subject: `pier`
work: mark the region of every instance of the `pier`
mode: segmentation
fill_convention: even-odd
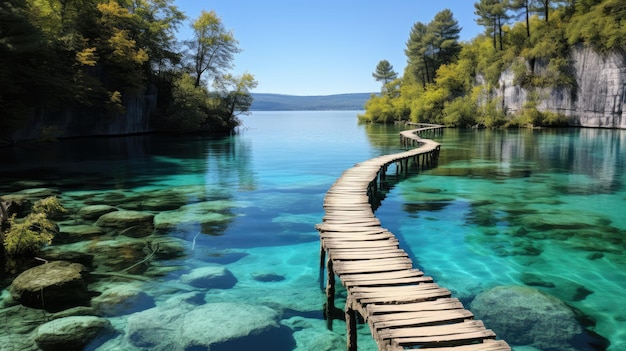
[[[449,290],[436,284],[433,279],[414,267],[409,255],[401,248],[395,235],[384,228],[374,214],[380,184],[384,181],[389,166],[395,164],[397,173],[407,174],[410,167],[424,169],[436,166],[440,150],[440,144],[432,140],[421,138],[418,134],[443,132],[442,125],[415,124],[416,129],[400,132],[400,144],[411,149],[394,154],[381,156],[359,163],[344,172],[328,191],[324,200],[325,213],[322,223],[315,225],[320,235],[320,282],[326,293],[324,313],[330,328],[333,319],[345,319],[347,331],[347,351],[357,351],[356,327],[358,322],[367,323],[380,351],[399,351],[408,348],[431,349],[435,351],[511,351],[506,341],[496,340],[496,334],[485,327],[481,320],[473,320],[473,314],[464,308],[460,301],[452,296]],[[347,291],[345,308],[341,310],[335,307],[336,276]]]

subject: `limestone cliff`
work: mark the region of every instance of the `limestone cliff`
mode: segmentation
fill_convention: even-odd
[[[538,108],[543,111],[547,110],[568,116],[573,126],[612,128],[626,129],[626,56],[622,53],[599,54],[588,47],[580,45],[572,48],[570,53],[571,71],[575,76],[576,84],[574,88],[563,87],[547,88],[538,89],[540,101]],[[510,112],[514,113],[521,110],[528,97],[528,90],[513,84],[514,76],[512,70],[507,70],[502,75],[499,81],[498,97],[503,97],[503,106]],[[545,64],[538,61],[535,65],[535,71],[540,71],[545,68]]]
[[[154,131],[154,120],[156,112],[157,96],[157,91],[153,89],[143,94],[124,98],[125,113],[115,116],[103,116],[101,111],[93,111],[93,109],[71,107],[50,111],[43,109],[33,110],[24,127],[13,132],[10,138],[14,141],[32,140],[41,138],[52,137],[104,136],[139,134]]]

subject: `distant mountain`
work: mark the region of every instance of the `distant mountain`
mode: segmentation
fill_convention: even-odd
[[[253,111],[277,111],[310,110],[363,110],[365,103],[370,97],[372,93],[361,93],[343,94],[320,96],[301,96],[277,94],[257,93],[252,93],[253,101],[250,109]]]

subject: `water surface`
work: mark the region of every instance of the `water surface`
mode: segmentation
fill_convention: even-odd
[[[72,215],[59,223],[62,231],[82,221],[76,213],[83,206],[105,203],[123,210],[138,210],[154,214],[157,226],[151,240],[177,254],[162,255],[132,268],[131,273],[151,278],[140,287],[154,300],[154,306],[164,306],[173,301],[193,301],[199,305],[224,302],[267,307],[275,311],[282,329],[269,340],[230,344],[230,349],[254,349],[293,350],[333,350],[345,348],[345,323],[336,320],[329,332],[322,317],[323,292],[319,290],[319,240],[314,225],[322,220],[324,194],[342,172],[358,162],[386,153],[399,152],[399,126],[357,125],[356,112],[258,112],[246,117],[238,135],[218,139],[147,136],[62,141],[42,148],[26,145],[0,150],[2,158],[0,193],[7,194],[34,188],[53,189]],[[626,313],[619,299],[626,294],[626,261],[623,257],[626,217],[622,216],[626,198],[624,160],[626,132],[588,129],[557,130],[471,131],[449,130],[435,139],[443,144],[439,167],[393,181],[378,214],[383,224],[399,237],[404,248],[412,254],[415,264],[468,305],[476,295],[495,286],[527,285],[553,295],[579,311],[587,329],[611,341],[611,351],[625,348]],[[96,253],[96,271],[122,271],[146,259],[145,242],[116,232],[95,240],[55,245],[54,249]],[[225,267],[237,281],[230,287],[196,288],[185,283],[183,275],[205,266]],[[129,339],[129,319],[139,309],[108,317],[121,335],[99,346],[97,350],[142,349]],[[359,350],[376,350],[367,327],[360,327]],[[90,287],[102,293],[120,281],[101,279]],[[562,350],[601,350],[582,342]],[[14,329],[8,328],[0,340],[4,347]],[[12,274],[5,274],[2,289],[10,283]],[[519,350],[538,350],[524,345]],[[343,307],[340,292],[337,307]],[[25,345],[13,349],[28,350]]]

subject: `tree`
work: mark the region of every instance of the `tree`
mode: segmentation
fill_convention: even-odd
[[[436,14],[433,20],[427,25],[419,22],[415,23],[412,28],[405,52],[408,58],[407,70],[405,74],[411,74],[416,82],[421,82],[423,86],[434,81],[436,72],[440,65],[455,61],[461,49],[459,42],[460,27],[450,10],[446,9]]]
[[[385,86],[390,82],[397,78],[397,73],[393,70],[393,66],[386,60],[382,60],[377,64],[375,72],[372,75],[376,81],[382,81],[383,86],[382,90],[385,90]]]
[[[477,23],[485,27],[488,33],[492,35],[494,48],[497,48],[497,38],[499,38],[499,49],[503,50],[503,33],[502,26],[509,20],[509,16],[507,14],[508,4],[508,0],[481,0],[474,4],[475,9],[474,13],[478,16]]]
[[[207,12],[202,10],[200,17],[192,23],[192,27],[194,34],[194,39],[186,43],[191,51],[192,69],[195,75],[195,81],[194,83],[196,87],[200,85],[203,74],[207,73],[217,76],[227,69],[232,68],[232,62],[236,53],[240,52],[238,46],[238,42],[234,37],[232,32],[226,30],[223,25],[221,20],[214,11]]]
[[[405,73],[411,75],[417,82],[421,82],[423,87],[432,80],[431,69],[429,69],[430,65],[430,58],[426,55],[427,48],[425,40],[428,30],[428,26],[425,24],[417,21],[413,26],[408,40],[406,46],[405,53],[408,59],[408,63]]]
[[[527,37],[531,37],[530,26],[530,4],[531,0],[511,0],[510,6],[512,10],[522,11],[522,16],[525,16],[526,30]]]
[[[256,88],[258,84],[253,75],[249,73],[245,73],[240,76],[234,76],[231,74],[226,74],[215,83],[221,96],[223,106],[226,113],[225,114],[229,119],[238,124],[235,117],[240,114],[247,114],[252,103],[253,99],[250,90]]]

